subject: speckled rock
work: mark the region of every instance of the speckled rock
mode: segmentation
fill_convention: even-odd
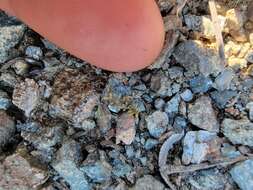
[[[200,163],[207,160],[211,160],[219,156],[220,154],[220,145],[221,147],[220,141],[216,134],[216,133],[215,133],[202,130],[198,131],[188,131],[186,135],[183,142],[183,152],[182,159],[183,163],[187,165],[191,163],[199,164]]]
[[[141,178],[139,178],[134,186],[135,187],[130,188],[130,190],[164,190],[166,189],[164,185],[159,181],[152,176],[150,175],[146,175]]]
[[[244,25],[246,21],[246,17],[245,12],[235,9],[231,9],[226,12],[226,16],[227,20],[226,25],[225,27],[229,29],[229,32],[233,37],[236,41],[242,42],[246,42],[247,40],[247,36],[243,26],[245,26]]]
[[[207,76],[211,74],[217,75],[219,72],[223,70],[223,66],[220,64],[218,54],[217,56],[216,52],[203,46],[201,42],[188,40],[177,45],[173,54],[177,61],[178,62],[185,68],[187,72],[186,73],[187,76],[193,76],[200,73],[204,75],[205,76]]]
[[[121,142],[122,142],[127,145],[130,145],[134,140],[136,132],[135,121],[135,119],[133,115],[128,113],[124,113],[120,115],[117,122],[116,133],[116,144],[118,144]]]
[[[81,165],[81,170],[83,171],[85,175],[87,175],[92,182],[101,183],[102,183],[110,179],[111,177],[112,168],[111,167],[108,163],[97,161],[98,162],[83,165],[82,167]]]
[[[18,189],[27,190],[34,189],[38,189],[40,185],[41,185],[46,182],[47,178],[47,172],[41,169],[35,167],[30,164],[29,161],[17,153],[7,157],[0,166],[0,176],[1,174],[0,182],[0,189],[9,190]]]
[[[25,51],[26,56],[27,56],[36,60],[40,60],[42,58],[43,54],[42,49],[40,47],[34,46],[28,46]]]
[[[211,103],[211,99],[207,96],[203,96],[199,98],[191,105],[190,106],[188,112],[188,117],[192,124],[195,125],[200,128],[203,129],[207,130],[211,132],[218,132],[219,130],[219,125],[218,123],[216,114],[213,108]]]
[[[57,156],[57,160],[55,161],[51,164],[52,166],[59,174],[70,186],[71,190],[77,190],[75,189],[82,190],[89,190],[91,189],[85,176],[81,170],[79,169],[77,165],[80,160],[80,155],[81,151],[80,150],[80,146],[74,141],[67,141],[58,151]]]
[[[185,22],[188,28],[194,31],[199,32],[201,37],[203,37],[207,39],[214,40],[215,38],[215,33],[212,21],[209,17],[205,16],[201,16],[191,15],[189,14],[184,16]],[[226,18],[222,16],[219,15],[218,18],[221,29],[222,30],[223,30],[226,20]]]
[[[190,183],[192,187],[196,188],[198,190],[220,190],[225,188],[227,181],[227,180],[224,174],[220,173],[218,169],[211,169],[207,170],[204,170],[199,172],[198,171],[196,175],[190,177],[189,182]]]
[[[165,97],[169,97],[173,95],[172,88],[172,81],[163,73],[159,73],[159,74],[152,76],[151,81],[150,89],[156,93],[156,95],[157,95],[163,98]]]
[[[14,134],[16,130],[16,128],[14,120],[9,116],[8,116],[6,112],[2,110],[0,110],[0,153],[2,149],[9,141],[10,141]]]
[[[169,118],[173,118],[175,114],[176,115],[178,113],[179,109],[179,107],[181,99],[179,95],[175,95],[171,100],[167,102],[165,106],[164,111],[168,114]]]
[[[88,131],[95,127],[95,123],[93,120],[94,110],[95,106],[99,104],[99,96],[95,90],[95,83],[92,81],[96,81],[86,73],[82,73],[77,70],[70,69],[66,69],[58,74],[54,82],[53,89],[53,96],[51,100],[50,109],[50,114],[54,117],[58,117],[68,121],[71,121],[74,127],[82,129]],[[99,81],[96,82],[99,83]]]
[[[220,108],[225,108],[226,104],[234,97],[238,94],[236,93],[238,92],[230,90],[226,90],[224,91],[214,91],[210,93],[211,95],[211,97],[214,101],[216,105]]]
[[[168,123],[169,121],[167,114],[164,112],[158,111],[156,111],[150,115],[146,118],[147,127],[149,131],[150,135],[156,138],[159,138],[169,127]]]
[[[9,51],[13,48],[18,44],[24,34],[26,27],[22,24],[16,20],[12,17],[10,17],[6,16],[3,12],[0,12],[0,21],[1,19],[0,26],[0,63],[3,63],[13,57],[13,51]]]
[[[159,144],[159,141],[155,139],[148,139],[145,143],[144,147],[146,150],[150,150],[154,148],[155,146]]]
[[[26,116],[29,117],[32,111],[37,107],[39,103],[41,98],[41,94],[39,89],[39,85],[32,79],[25,79],[25,81],[16,85],[16,86],[13,93],[13,101],[12,99],[13,104],[14,104],[22,110],[24,111]]]
[[[120,110],[125,109],[132,103],[132,98],[133,100],[131,88],[127,85],[126,85],[121,81],[115,78],[110,78],[104,90],[102,98],[102,101],[106,103],[107,104],[109,109],[113,112],[118,113]]]
[[[191,90],[187,89],[183,91],[180,95],[182,99],[186,102],[190,102],[193,98],[193,92],[192,94]]]
[[[20,129],[21,131],[21,135],[24,139],[25,140],[33,145],[37,152],[36,153],[38,157],[40,154],[40,159],[44,162],[49,162],[51,161],[53,156],[56,149],[55,147],[61,143],[63,139],[63,131],[61,127],[62,126],[49,127],[41,126],[40,124],[36,123],[28,123],[18,126],[19,131]]]
[[[253,123],[246,119],[239,120],[225,119],[224,119],[222,123],[222,131],[225,136],[234,144],[240,144],[244,145],[253,146]]]
[[[253,160],[247,160],[240,163],[233,167],[230,171],[230,173],[233,179],[237,184],[240,188],[242,190],[252,190],[253,188]]]

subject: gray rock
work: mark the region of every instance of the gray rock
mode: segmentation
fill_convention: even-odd
[[[200,33],[201,37],[203,37],[207,39],[214,40],[215,38],[215,30],[213,26],[212,20],[209,17],[205,16],[188,15],[190,14],[184,16],[185,22],[187,26],[188,29],[195,31]],[[226,18],[222,16],[219,15],[218,18],[221,29],[222,31],[223,29],[225,24]]]
[[[146,175],[141,178],[139,178],[136,182],[135,186],[132,188],[129,189],[131,190],[164,190],[166,189],[164,185],[159,181],[152,176],[150,175]]]
[[[183,143],[183,152],[182,159],[183,163],[187,165],[191,163],[199,164],[200,163],[204,161],[216,158],[220,153],[220,143],[219,139],[215,133],[202,130],[198,131],[189,131],[185,136]]]
[[[207,76],[211,74],[216,75],[223,70],[224,67],[220,64],[219,57],[216,52],[201,45],[201,42],[188,40],[187,41],[180,43],[175,49],[173,54],[177,62],[178,62],[185,68],[187,72],[186,74],[189,76],[193,76],[200,73],[204,75],[205,76]]]
[[[173,126],[173,128],[178,129],[186,129],[187,125],[187,122],[185,118],[180,116],[177,116],[174,121]]]
[[[253,51],[252,51],[248,53],[246,57],[246,60],[250,63],[252,64],[253,62]]]
[[[161,110],[163,107],[165,103],[165,101],[163,99],[159,98],[155,100],[154,105],[157,110]]]
[[[0,18],[1,22],[0,27],[0,63],[4,63],[5,62],[13,57],[13,51],[9,51],[13,48],[18,44],[24,34],[26,27],[21,23],[17,21],[11,17],[7,17],[4,13],[0,13]]]
[[[193,98],[193,92],[192,94],[191,90],[187,89],[183,91],[180,95],[182,99],[186,102],[190,102]]]
[[[247,160],[240,163],[233,167],[230,171],[230,173],[233,179],[237,184],[240,188],[242,190],[252,190],[253,188],[253,160]]]
[[[121,110],[124,109],[131,103],[132,99],[132,92],[130,87],[126,85],[121,81],[115,78],[110,78],[104,90],[102,100],[106,103],[108,104],[108,109],[109,107],[110,111],[117,113]]]
[[[168,127],[169,120],[167,114],[164,112],[158,111],[156,111],[150,115],[146,118],[147,127],[149,131],[150,135],[156,138],[158,138],[167,130],[169,126]]]
[[[150,89],[156,93],[156,95],[162,97],[160,98],[169,97],[173,95],[172,90],[172,81],[163,73],[159,73],[159,74],[152,76],[151,81]]]
[[[66,141],[68,142],[64,143],[62,147],[58,150],[57,154],[57,158],[52,164],[52,166],[59,174],[70,186],[71,190],[87,190],[91,189],[85,176],[81,170],[77,167],[77,163],[81,160],[80,153],[80,148],[79,144],[74,141]]]
[[[10,107],[12,103],[7,93],[1,90],[0,91],[0,110],[3,109],[1,110],[6,110]]]
[[[231,158],[235,158],[241,155],[242,154],[238,151],[237,151],[235,147],[227,143],[223,143],[222,146],[221,150],[222,156],[227,157],[233,159]]]
[[[144,147],[146,150],[150,150],[154,148],[155,146],[159,144],[159,141],[155,139],[148,139],[145,143]]]
[[[59,174],[70,186],[71,190],[87,190],[91,189],[83,173],[79,170],[74,162],[69,160],[63,160],[59,162],[52,165],[53,167]]]
[[[48,176],[47,172],[43,170],[33,166],[30,162],[31,160],[24,158],[22,154],[15,153],[12,155],[7,157],[0,165],[0,177],[1,175],[0,184],[0,189],[9,190],[18,189],[22,190],[39,189],[41,185],[43,185],[46,181],[48,177]]]
[[[222,131],[225,136],[234,144],[240,144],[249,146],[253,146],[253,123],[246,119],[239,120],[225,119],[224,119],[222,123]]]
[[[211,95],[211,97],[219,108],[225,108],[226,105],[229,101],[230,100],[234,97],[237,96],[237,92],[235,91],[230,90],[226,90],[224,91],[220,91],[222,92],[216,91],[214,91],[210,93]]]
[[[82,167],[81,165],[81,171],[85,173],[84,174],[88,176],[91,181],[97,183],[102,183],[108,180],[110,180],[111,176],[112,170],[111,166],[107,163],[99,161],[96,161],[98,162],[83,165]]]
[[[43,127],[41,126],[37,123],[27,123],[20,126],[19,124],[18,129],[21,130],[21,136],[27,141],[32,144],[37,151],[37,155],[40,155],[40,159],[44,162],[50,162],[52,159],[55,151],[55,147],[61,143],[63,139],[63,135],[64,135],[62,128],[60,126],[52,127]]]
[[[28,46],[25,51],[26,56],[27,56],[36,60],[40,60],[43,56],[43,53],[41,48],[36,46]]]
[[[82,152],[80,144],[73,140],[66,140],[62,145],[58,153],[57,157],[63,160],[70,160],[76,163],[78,165],[82,158],[81,152]]]
[[[114,176],[115,174],[116,178],[119,177],[127,177],[125,176],[129,175],[132,170],[131,166],[128,164],[120,160],[116,159],[113,162],[113,168],[112,172]]]
[[[15,123],[13,119],[9,116],[8,116],[6,112],[2,110],[0,110],[0,153],[2,149],[7,143],[9,143],[13,136],[14,136],[16,129]]]
[[[218,132],[219,130],[219,123],[218,123],[216,114],[213,108],[211,103],[211,99],[207,96],[203,96],[199,98],[193,104],[189,106],[188,115],[188,117],[192,124],[202,129],[203,129],[207,130],[211,132]]]
[[[181,67],[174,66],[170,68],[169,67],[168,71],[170,79],[179,79],[183,77],[183,68]]]
[[[5,87],[3,88],[8,89],[12,90],[15,86],[15,85],[19,83],[19,82],[16,77],[9,73],[4,72],[4,74],[3,72],[0,76],[0,86]]]
[[[173,116],[178,113],[179,109],[179,107],[181,99],[179,95],[175,95],[171,100],[166,103],[164,110],[169,116],[169,118],[175,117]]]
[[[197,175],[191,176],[189,180],[189,181],[191,185],[192,186],[198,190],[218,190],[225,189],[225,188],[227,181],[225,176],[223,175],[225,174],[220,173],[218,169],[211,169],[209,170],[204,170],[197,173]]]
[[[214,86],[217,90],[222,91],[229,89],[231,82],[235,75],[233,71],[234,70],[229,69],[225,69],[227,70],[224,70],[221,74],[216,77],[215,81]]]
[[[252,122],[253,120],[253,102],[249,102],[246,106],[246,110],[247,108],[249,111],[249,118]]]
[[[194,93],[204,93],[208,91],[208,90],[212,88],[212,84],[213,84],[212,80],[208,77],[202,76],[204,75],[201,75],[197,76],[191,79],[189,83],[190,87]]]

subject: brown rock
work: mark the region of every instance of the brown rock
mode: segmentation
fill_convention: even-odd
[[[39,85],[32,79],[26,79],[25,82],[23,82],[17,85],[16,86],[13,93],[13,104],[14,104],[22,110],[24,111],[26,116],[29,117],[31,112],[34,110],[39,103],[40,101],[40,96]]]
[[[116,141],[117,145],[121,141],[126,144],[129,145],[132,143],[135,137],[136,131],[135,124],[135,120],[134,116],[129,114],[130,113],[123,113],[119,118],[117,123],[116,134]]]
[[[47,176],[46,172],[38,168],[31,166],[29,162],[19,154],[13,154],[5,159],[1,165],[0,163],[0,189],[9,190],[19,189],[26,190],[36,189],[46,181],[47,177]]]

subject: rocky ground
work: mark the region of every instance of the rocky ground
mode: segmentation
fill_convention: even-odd
[[[253,16],[250,11],[250,1],[231,1],[219,0],[217,6],[219,25],[222,31],[226,58],[226,66],[216,49],[217,43],[215,36],[219,30],[213,27],[207,0],[190,0],[184,6],[184,1],[160,0],[158,2],[165,22],[167,37],[163,52],[154,64],[148,68],[134,73],[111,73],[96,68],[83,61],[76,58],[51,43],[14,18],[0,12],[0,174],[0,190],[28,190],[32,189],[51,190],[84,190],[88,189],[109,190],[160,190],[171,189],[194,190],[231,190],[236,189],[253,190],[253,161],[252,157],[253,145]]]

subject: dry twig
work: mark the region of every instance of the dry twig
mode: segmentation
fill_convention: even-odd
[[[213,25],[215,33],[217,46],[220,58],[222,64],[225,65],[227,64],[226,61],[224,47],[224,43],[222,35],[222,31],[219,23],[217,11],[215,3],[215,0],[209,0],[209,6],[211,14]]]

